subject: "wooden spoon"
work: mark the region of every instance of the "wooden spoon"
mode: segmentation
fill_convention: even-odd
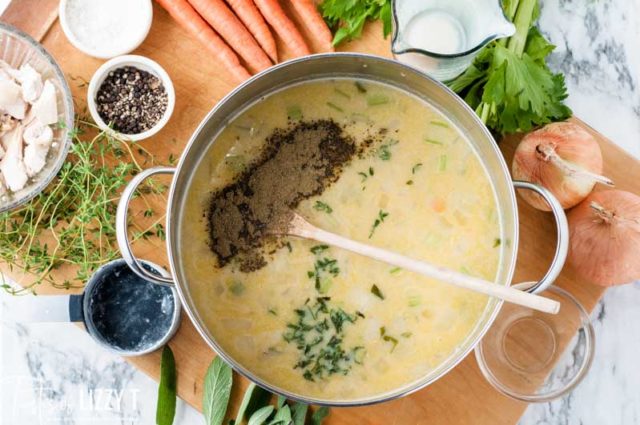
[[[511,287],[499,285],[479,278],[474,277],[446,268],[410,258],[397,253],[368,245],[325,231],[312,225],[299,215],[294,213],[288,223],[277,230],[273,229],[271,233],[291,235],[314,240],[331,245],[405,269],[415,272],[434,279],[476,292],[485,294],[506,301],[550,314],[557,314],[561,305],[557,301],[522,291]]]

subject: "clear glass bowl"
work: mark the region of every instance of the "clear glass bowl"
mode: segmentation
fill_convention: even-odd
[[[505,303],[494,323],[475,349],[476,360],[484,376],[497,390],[515,399],[527,402],[546,402],[567,394],[583,379],[591,366],[594,350],[594,332],[588,314],[579,302],[565,290],[553,286],[539,294],[555,300],[561,303],[560,313],[556,315],[545,314],[512,304]],[[515,286],[526,290],[528,283]]]
[[[29,180],[24,188],[16,192],[8,192],[0,196],[0,212],[10,210],[30,200],[43,190],[54,178],[64,162],[71,144],[68,129],[72,129],[74,124],[74,114],[73,99],[68,85],[61,69],[51,55],[46,51],[42,45],[26,34],[11,26],[0,22],[0,58],[13,67],[18,67],[25,63],[29,63],[32,67],[42,74],[43,80],[49,79],[56,87],[59,114],[58,125],[53,125],[54,137],[52,146],[48,154],[45,167],[35,176]]]

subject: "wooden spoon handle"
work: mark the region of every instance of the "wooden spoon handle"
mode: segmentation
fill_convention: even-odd
[[[547,313],[554,314],[558,313],[560,305],[557,301],[529,293],[513,288],[496,284],[482,279],[473,277],[447,268],[416,260],[396,253],[348,239],[321,229],[306,222],[306,226],[297,226],[293,234],[328,244],[408,270],[415,272],[434,279],[476,292],[492,296],[516,304]]]

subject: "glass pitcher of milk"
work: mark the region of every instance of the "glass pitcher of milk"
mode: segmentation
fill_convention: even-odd
[[[463,72],[471,63],[479,51],[492,40],[510,36],[515,33],[515,26],[506,19],[499,0],[392,0],[393,27],[392,51],[396,59],[413,66],[441,81],[451,80]]]

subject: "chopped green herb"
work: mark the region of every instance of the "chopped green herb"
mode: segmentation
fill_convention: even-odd
[[[358,175],[362,176],[361,177],[361,182],[365,182],[367,180],[368,176],[366,173],[362,172],[358,172]]]
[[[344,109],[337,105],[332,102],[328,102],[325,104],[331,108],[340,112],[344,112]]]
[[[175,165],[176,161],[176,159],[173,153],[170,153],[168,157],[168,161],[169,165]]]
[[[389,213],[381,209],[382,210],[379,210],[378,216],[375,220],[371,228],[369,236],[369,240],[372,237],[376,229],[380,224],[384,222],[385,218],[388,217]]]
[[[494,247],[499,247],[501,244],[501,240],[500,238],[496,238],[494,241],[493,247],[496,248]]]
[[[327,257],[320,258],[320,255],[330,247],[326,245],[318,245],[311,248],[310,251],[316,256],[316,260],[314,264],[314,270],[307,271],[307,275],[309,279],[313,279],[315,283],[315,289],[322,294],[326,294],[332,285],[331,277],[335,277],[339,275],[340,270],[335,259]]]
[[[383,294],[377,285],[373,284],[371,288],[371,293],[382,300],[386,299],[385,298]]]
[[[433,139],[427,138],[422,139],[427,143],[437,145],[443,145],[443,143],[439,141]]]
[[[460,268],[460,272],[464,274],[471,275],[471,271],[466,267],[465,266],[461,266]]]
[[[354,83],[359,93],[367,93],[367,90],[363,83],[359,81],[355,81],[355,83]]]
[[[334,88],[335,92],[341,96],[347,99],[351,99],[351,96],[349,94],[342,90],[338,88]]]
[[[446,171],[447,165],[447,155],[440,155],[438,165],[438,169],[441,173],[442,172]]]
[[[374,176],[374,169],[371,167],[369,167],[368,171],[370,176]]]
[[[289,253],[291,253],[293,249],[291,244],[288,240],[285,244],[285,245],[287,248]]]
[[[144,212],[144,217],[152,217],[154,214],[154,210],[152,209],[146,209]]]
[[[287,108],[287,115],[288,119],[296,121],[302,119],[303,115],[300,106],[296,105],[294,105]]]
[[[313,208],[318,211],[322,211],[327,213],[330,214],[334,211],[333,210],[328,204],[321,201],[316,201]]]
[[[388,96],[382,93],[374,93],[367,96],[367,104],[370,106],[376,106],[385,104],[389,103],[390,100]]]
[[[395,267],[393,268],[388,272],[391,274],[395,274],[401,271],[403,269],[399,267]]]
[[[321,244],[323,245],[317,245],[310,248],[310,252],[314,254],[318,254],[328,249],[330,247],[327,245]]]
[[[406,183],[406,185],[413,185],[414,183],[414,181],[412,180],[408,180]]]
[[[362,347],[345,348],[343,344],[345,333],[345,327],[356,322],[360,316],[356,314],[350,314],[339,308],[330,306],[330,297],[318,297],[314,304],[310,305],[309,300],[301,307],[295,310],[297,320],[287,324],[287,329],[283,335],[284,340],[295,345],[299,352],[299,357],[294,369],[302,369],[302,376],[309,381],[323,380],[334,374],[348,374],[356,360],[362,358],[360,352]]]
[[[387,334],[386,333],[386,329],[384,326],[380,328],[380,335],[384,342],[390,342],[392,345],[391,351],[392,353],[395,349],[398,343],[398,339]]]
[[[417,170],[418,172],[420,168],[421,168],[423,164],[421,163],[416,163],[412,168],[412,174],[416,174]]]
[[[412,336],[412,332],[403,332],[402,334],[401,332],[401,336],[405,338],[410,338]]]
[[[269,308],[268,311],[268,313],[274,316],[278,316],[277,311],[275,309],[271,308]]]

